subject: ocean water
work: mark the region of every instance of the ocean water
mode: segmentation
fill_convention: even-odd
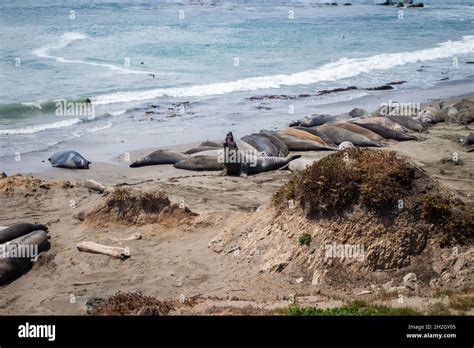
[[[239,123],[264,116],[277,121],[291,113],[297,118],[317,111],[317,105],[384,92],[363,90],[395,81],[407,81],[395,88],[407,90],[433,86],[441,80],[457,80],[474,74],[474,54],[474,7],[472,1],[425,1],[424,9],[401,9],[375,5],[376,1],[351,1],[354,6],[327,6],[320,1],[105,1],[2,0],[0,6],[0,162],[22,153],[66,147],[71,141],[105,139],[110,143],[126,138],[139,144],[141,138],[155,139],[148,147],[168,145],[159,141],[162,134],[180,134],[180,140],[196,137],[196,133],[210,125],[232,126],[238,129]],[[281,99],[269,101],[248,99],[253,96],[315,94],[322,89],[357,86],[358,90],[309,98],[304,100]]]

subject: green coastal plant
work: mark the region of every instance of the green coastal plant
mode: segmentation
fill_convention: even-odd
[[[353,303],[339,307],[329,308],[323,309],[315,307],[303,307],[296,305],[280,310],[280,314],[292,316],[399,316],[422,315],[422,313],[412,308],[406,307],[392,307],[376,304],[372,304],[362,301],[355,301]]]
[[[309,246],[311,242],[312,238],[310,234],[306,233],[305,233],[300,236],[299,241],[300,245],[304,245]]]

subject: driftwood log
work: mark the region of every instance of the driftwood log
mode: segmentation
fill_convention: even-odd
[[[93,253],[102,254],[106,255],[123,260],[131,256],[130,255],[128,248],[116,247],[100,244],[90,241],[86,241],[78,244],[77,247],[79,251]]]
[[[92,179],[88,179],[86,180],[81,180],[76,182],[77,185],[80,186],[87,188],[91,190],[96,191],[102,193],[105,191],[106,187],[102,184]]]

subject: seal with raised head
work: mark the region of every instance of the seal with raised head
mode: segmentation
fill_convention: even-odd
[[[222,174],[225,175],[236,175],[243,176],[255,174],[263,172],[275,170],[283,168],[295,159],[301,157],[300,155],[292,156],[290,158],[272,157],[249,155],[245,152],[240,151],[231,132],[229,132],[224,143],[224,156],[222,160],[224,164],[225,168]]]
[[[75,151],[68,150],[64,151],[60,151],[55,153],[48,159],[53,167],[65,168],[70,169],[89,169],[89,164],[93,163],[85,159],[82,155]]]
[[[21,223],[17,223],[0,230],[0,244],[4,243],[9,241],[20,237],[34,231],[41,230],[48,232],[48,227],[42,224]]]
[[[146,166],[168,164],[173,164],[186,159],[190,157],[177,151],[167,150],[157,150],[144,157],[137,160],[130,164],[130,167],[133,168]]]
[[[47,250],[50,246],[46,232],[43,230],[38,230],[15,239],[3,244],[6,248],[7,253],[11,248],[15,248],[17,250],[25,250],[24,248],[37,252],[37,255],[7,255],[4,257],[0,258],[0,285],[4,285],[14,280],[19,277],[31,268],[33,258],[43,251]]]
[[[360,134],[358,134],[343,128],[337,127],[333,125],[326,125],[318,127],[318,130],[323,133],[329,137],[333,140],[335,144],[339,145],[341,143],[345,141],[349,141],[356,146],[367,147],[380,147],[380,144],[379,144]]]

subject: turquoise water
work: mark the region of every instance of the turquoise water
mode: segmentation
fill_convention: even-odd
[[[425,1],[426,7],[422,9],[403,9],[402,20],[398,8],[373,5],[378,1],[352,1],[353,6],[326,6],[315,1],[201,1],[166,2],[162,1],[75,1],[66,6],[63,1],[4,1],[0,5],[0,156],[46,149],[81,137],[100,136],[151,134],[182,131],[189,123],[206,125],[222,118],[231,118],[238,124],[240,115],[258,117],[263,111],[275,116],[288,112],[288,102],[266,111],[265,106],[246,99],[254,95],[315,93],[322,89],[352,86],[373,87],[392,81],[407,80],[399,89],[413,89],[433,85],[443,79],[455,80],[474,74],[474,66],[465,62],[474,60],[474,8],[471,1]],[[56,101],[65,99],[83,103],[89,97],[94,107],[93,112],[76,112],[58,115]],[[355,98],[373,92],[359,90],[351,92],[312,98],[314,105],[342,99]]]

